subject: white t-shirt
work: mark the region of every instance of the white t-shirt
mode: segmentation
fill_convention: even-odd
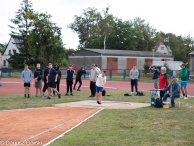
[[[96,69],[98,72],[99,75],[101,70],[99,69],[101,68],[96,67]]]
[[[106,82],[106,77],[105,75],[103,78],[101,73],[98,77],[97,82],[96,80],[96,85],[99,86],[102,84],[99,78],[100,76],[101,78],[103,83],[105,84]]]

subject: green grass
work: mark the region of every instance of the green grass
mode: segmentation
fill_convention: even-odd
[[[90,146],[97,145],[101,146],[103,145],[110,146],[147,145],[145,146],[156,145],[165,145],[178,146],[176,145],[185,146],[194,145],[194,124],[194,115],[193,117],[194,109],[194,98],[191,97],[187,100],[181,99],[181,107],[173,109],[159,109],[152,107],[148,107],[136,109],[118,110],[110,109],[106,109],[102,111],[73,130],[51,144],[51,146]],[[23,95],[0,95],[0,109],[10,109],[21,108],[40,107],[51,106],[56,103],[70,102],[74,101],[87,100],[91,99],[88,92],[76,92],[73,97],[69,96],[62,96],[62,99],[60,100],[55,97],[50,100],[38,98],[34,99],[23,99]],[[146,96],[140,96],[142,97],[134,96],[122,96],[129,91],[109,91],[106,93],[113,96],[109,96],[103,97],[103,100],[132,102],[150,103],[150,96],[149,92],[145,92]]]

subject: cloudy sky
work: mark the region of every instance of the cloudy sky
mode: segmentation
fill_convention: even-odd
[[[124,20],[128,20],[132,19],[136,17],[140,17],[144,19],[148,22],[155,28],[159,31],[175,33],[177,35],[187,36],[189,33],[194,39],[194,29],[193,6],[193,0],[152,0],[32,0],[34,10],[40,12],[38,13],[43,13],[47,12],[52,15],[52,21],[62,28],[63,42],[67,48],[72,48],[76,49],[79,43],[78,40],[78,34],[74,33],[66,26],[74,21],[74,15],[81,15],[83,9],[90,7],[95,7],[101,10],[109,4],[110,6],[110,12],[116,17],[122,18]],[[9,37],[10,30],[8,26],[12,24],[8,20],[15,17],[15,13],[18,9],[22,0],[6,0],[1,3],[0,14],[0,43],[4,43],[9,41],[10,35]]]

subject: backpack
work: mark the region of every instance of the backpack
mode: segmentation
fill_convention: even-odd
[[[158,108],[162,108],[163,106],[161,103],[161,99],[160,98],[156,98],[155,103],[155,107]]]
[[[134,95],[137,96],[144,96],[143,92],[141,91],[140,93],[139,91]]]
[[[123,95],[126,96],[131,96],[133,95],[129,95],[127,92],[126,94]]]
[[[102,96],[105,96],[106,94],[106,90],[103,90],[102,92]]]

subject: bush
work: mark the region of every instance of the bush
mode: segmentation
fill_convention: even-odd
[[[148,73],[150,69],[150,65],[147,63],[145,63],[143,67],[144,69],[144,73],[147,74]]]
[[[63,67],[67,67],[68,65],[68,60],[67,59],[63,59]]]

